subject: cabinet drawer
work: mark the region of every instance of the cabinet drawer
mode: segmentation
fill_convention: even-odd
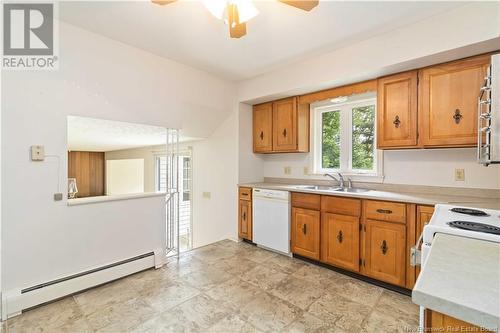
[[[321,196],[316,194],[308,194],[302,193],[292,192],[292,207],[296,207],[316,210],[320,210],[320,206]]]
[[[402,203],[387,202],[381,201],[364,201],[365,209],[365,218],[370,219],[402,223],[406,223],[406,205]]]
[[[321,196],[321,210],[325,212],[344,215],[354,216],[359,217],[361,210],[361,200],[330,196]]]
[[[244,200],[251,200],[252,198],[252,188],[242,187],[240,187],[239,190],[239,199]]]

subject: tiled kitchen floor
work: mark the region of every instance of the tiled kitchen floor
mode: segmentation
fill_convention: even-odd
[[[339,332],[404,332],[415,331],[418,324],[418,307],[412,304],[410,298],[305,262],[272,253],[248,244],[225,240],[181,255],[181,259],[172,258],[163,269],[145,271],[134,275],[26,312],[20,316],[9,319],[6,326],[7,332]]]

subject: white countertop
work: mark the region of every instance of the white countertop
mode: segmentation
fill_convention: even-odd
[[[99,203],[113,201],[125,200],[145,198],[155,197],[162,196],[166,196],[166,192],[150,192],[148,193],[125,194],[117,195],[108,195],[88,197],[71,199],[67,199],[67,205],[70,206],[82,205],[95,203]]]
[[[414,303],[475,325],[497,331],[500,327],[500,243],[484,241],[475,239],[444,234],[436,234],[427,261],[420,274],[412,293],[412,299]]]
[[[359,193],[334,192],[330,191],[311,189],[295,188],[296,185],[277,183],[263,183],[255,183],[239,184],[239,186],[280,190],[284,190],[293,192],[310,193],[366,199],[380,200],[428,205],[434,205],[440,203],[445,203],[454,204],[458,206],[464,206],[478,208],[500,209],[500,199],[496,198],[484,198],[465,196],[455,196],[451,195],[420,193],[412,193],[373,190],[367,192]]]

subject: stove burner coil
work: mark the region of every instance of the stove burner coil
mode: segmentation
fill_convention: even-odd
[[[490,216],[485,212],[480,210],[467,208],[451,208],[453,209],[449,209],[453,212],[463,214],[474,216]]]
[[[495,226],[490,225],[476,222],[460,221],[452,221],[447,223],[449,226],[461,229],[479,232],[489,233],[491,234],[500,235],[500,228]]]

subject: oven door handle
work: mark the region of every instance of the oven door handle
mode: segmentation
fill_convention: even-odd
[[[413,267],[420,266],[421,264],[421,246],[423,242],[423,232],[418,239],[415,245],[411,247],[410,252],[410,265]]]

